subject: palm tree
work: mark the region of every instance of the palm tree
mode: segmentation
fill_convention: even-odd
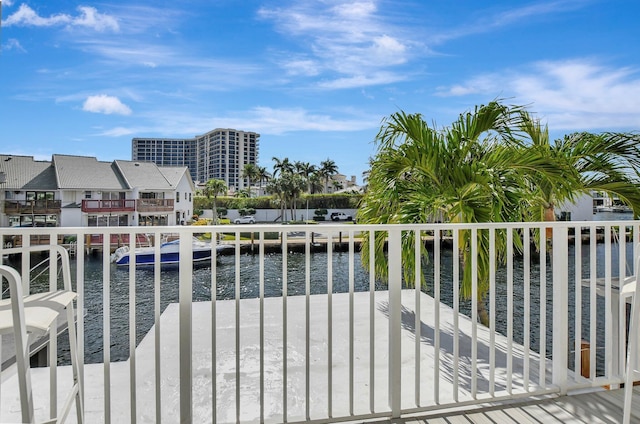
[[[640,142],[640,136],[636,134],[614,133],[592,134],[584,132],[569,135],[550,144],[547,127],[523,111],[522,116],[521,129],[527,136],[525,148],[534,149],[554,162],[563,167],[566,176],[558,181],[549,181],[537,175],[533,183],[535,193],[531,198],[532,206],[530,220],[555,221],[555,206],[567,203],[573,203],[579,195],[586,194],[590,195],[592,191],[599,191],[618,196],[623,202],[632,207],[636,216],[640,211],[640,191],[638,187],[638,175],[636,170],[640,169],[640,152],[637,147]],[[550,229],[547,229],[547,238],[550,238]]]
[[[271,178],[271,174],[266,170],[266,167],[258,167],[258,172],[257,177],[259,181],[259,192],[263,191],[262,190],[262,183],[267,181]]]
[[[304,177],[306,184],[306,192],[311,194],[311,177],[316,171],[316,166],[307,162],[294,162],[295,169],[298,174]]]
[[[322,179],[322,177],[317,170],[309,177],[308,184],[309,182],[309,193],[312,194],[322,191],[324,187],[324,183]]]
[[[538,174],[559,178],[562,173],[534,150],[526,150],[513,140],[513,127],[518,127],[522,118],[517,107],[509,107],[493,102],[485,106],[476,107],[473,113],[461,114],[451,127],[439,129],[429,127],[419,114],[409,115],[399,111],[386,120],[376,138],[379,145],[378,153],[373,159],[368,181],[368,189],[362,200],[358,215],[358,223],[423,223],[438,219],[451,222],[493,222],[520,221],[526,212],[526,200],[530,187],[527,175]],[[483,298],[488,290],[489,256],[487,232],[478,232],[478,297],[479,315],[486,320]],[[414,281],[413,232],[404,232],[403,237],[403,260],[406,281]],[[363,247],[363,262],[368,260],[368,249],[376,249],[376,271],[386,277],[386,259],[382,253],[384,242],[381,233],[374,246],[369,246],[366,237]],[[470,255],[471,235],[470,231],[460,231],[460,251],[464,263],[471,263]],[[461,296],[471,298],[471,268],[464,267]],[[506,240],[496,240],[497,250],[501,251]]]
[[[243,177],[247,178],[249,183],[250,188],[251,187],[253,183],[259,179],[259,171],[258,167],[254,164],[250,163],[244,165],[242,172]]]
[[[280,207],[280,216],[282,221],[286,220],[285,219],[285,209],[286,199],[284,190],[281,183],[281,179],[274,177],[267,182],[266,189],[267,193],[274,195],[277,199]]]
[[[236,191],[235,196],[237,198],[250,198],[251,194],[250,190],[248,189],[244,189]]]
[[[285,173],[281,175],[282,183],[286,198],[288,201],[291,214],[291,219],[296,221],[297,201],[301,194],[304,190],[306,186],[306,183],[304,179],[301,175],[293,173]]]
[[[207,181],[205,186],[204,191],[205,196],[209,199],[213,196],[213,223],[217,225],[217,207],[216,203],[218,194],[225,193],[228,189],[225,182],[219,179],[211,179]]]
[[[328,190],[329,179],[338,172],[338,168],[335,162],[328,158],[326,160],[321,162],[318,171],[320,175],[321,175],[325,182],[325,192],[329,191]]]
[[[267,187],[267,191],[277,197],[280,203],[282,220],[286,220],[286,208],[289,208],[292,220],[295,220],[297,199],[305,188],[305,181],[300,175],[289,172],[283,172],[280,176],[269,181]]]
[[[281,160],[276,157],[272,157],[272,159],[275,163],[273,167],[273,177],[276,177],[280,173],[286,172],[293,173],[294,171],[294,166],[287,157]]]

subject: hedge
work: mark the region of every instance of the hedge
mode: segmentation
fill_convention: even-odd
[[[297,202],[297,208],[302,209],[307,207],[307,200],[309,209],[357,209],[363,195],[357,194],[338,193],[340,194],[321,194],[303,195]],[[239,198],[233,197],[221,196],[216,199],[216,205],[218,208],[235,209],[280,209],[279,201],[272,196],[263,196],[251,198]],[[208,199],[203,196],[194,196],[194,209],[211,209],[213,204],[213,199]]]

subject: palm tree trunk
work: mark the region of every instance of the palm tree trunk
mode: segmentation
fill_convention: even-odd
[[[482,298],[478,298],[477,303],[477,307],[478,319],[481,324],[487,327],[491,326],[490,325],[490,322],[488,312],[484,301]]]
[[[544,221],[547,222],[555,222],[555,214],[554,207],[555,206],[551,205],[549,206],[544,208]],[[547,227],[546,230],[546,237],[547,241],[550,241],[553,234],[553,228],[551,227]]]

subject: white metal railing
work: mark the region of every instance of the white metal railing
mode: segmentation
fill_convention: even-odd
[[[609,385],[615,387],[622,382],[626,334],[626,299],[617,299],[618,276],[631,276],[640,223],[636,221],[543,223],[379,225],[328,224],[312,225],[253,225],[99,228],[0,228],[1,246],[37,243],[75,244],[75,286],[78,293],[78,347],[84,359],[82,371],[86,389],[97,391],[101,404],[91,405],[97,396],[85,398],[86,411],[101,411],[97,421],[199,422],[204,415],[214,422],[257,420],[333,422],[378,417],[399,417],[406,414]],[[133,259],[124,268],[111,264],[112,240],[127,240],[133,252],[138,234],[152,236],[155,259],[162,256],[161,240],[179,237],[180,264],[168,269],[158,261],[138,271]],[[479,323],[478,297],[480,245],[489,246],[488,288],[482,304],[488,309],[488,326]],[[370,249],[366,270],[358,247],[364,239],[373,244],[378,237],[386,239],[388,282],[382,282],[374,264],[380,252]],[[203,263],[192,260],[192,239],[195,234],[231,246]],[[407,263],[400,251],[412,246],[413,274],[425,276],[426,287],[403,278]],[[23,275],[29,274],[31,258],[23,257],[21,262],[5,257],[2,262],[14,264]],[[471,299],[460,298],[464,269],[470,270]],[[174,343],[172,321],[161,318],[173,312],[170,303],[177,303],[177,335]],[[504,245],[504,263],[494,261],[500,245]],[[467,235],[471,255],[461,254]],[[0,403],[0,419],[9,412]],[[590,344],[589,352],[581,351],[584,340]],[[175,344],[178,355],[165,355]],[[546,228],[552,228],[552,237],[545,241]],[[180,402],[167,402],[175,394]]]

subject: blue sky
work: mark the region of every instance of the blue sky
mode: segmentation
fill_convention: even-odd
[[[430,0],[295,1],[283,0],[213,0],[92,2],[71,0],[49,1],[3,0],[0,36],[0,153],[30,155],[47,160],[55,153],[95,156],[100,160],[131,159],[132,137],[191,137],[222,126],[261,133],[260,164],[271,170],[273,156],[317,164],[331,157],[343,174],[361,176],[375,150],[374,139],[383,118],[399,110],[422,114],[427,121],[444,127],[473,106],[502,98],[508,103],[525,105],[548,125],[553,139],[575,131],[634,131],[640,129],[640,2],[607,0],[512,1]]]

